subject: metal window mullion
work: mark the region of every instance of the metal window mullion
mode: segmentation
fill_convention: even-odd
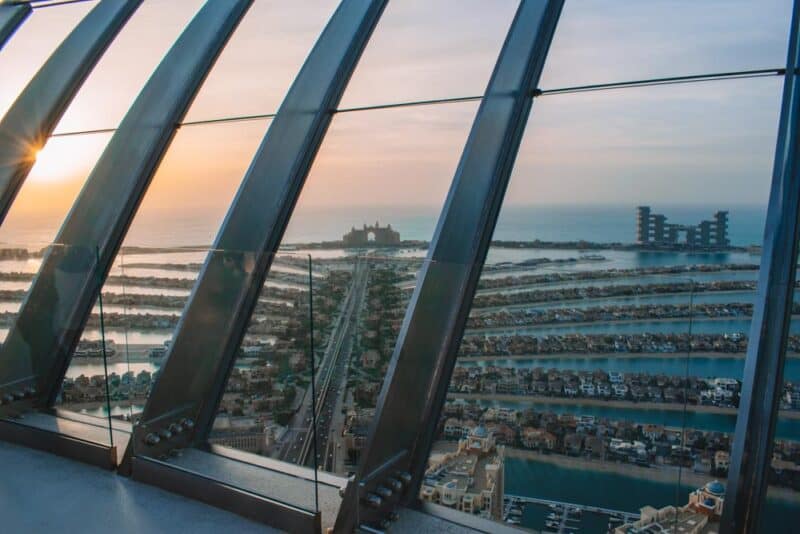
[[[77,92],[107,48],[132,15],[141,4],[142,0],[103,0],[85,17],[54,52],[15,101],[0,123],[0,225],[4,219],[25,179],[35,162],[35,152],[43,146]]]
[[[782,391],[786,349],[791,319],[798,252],[800,200],[800,81],[798,77],[800,65],[800,0],[795,0],[787,58],[782,105],[755,305],[751,326],[728,479],[728,485],[721,524],[721,532],[728,533],[758,532],[768,485],[775,430]]]
[[[523,1],[518,9],[478,112],[454,178],[424,265],[404,320],[379,399],[376,415],[359,470],[358,478],[362,483],[362,496],[393,471],[410,471],[412,476],[404,498],[414,501],[449,384],[464,327],[531,106],[531,96],[537,85],[563,4],[562,0]]]
[[[0,51],[14,33],[32,12],[32,7],[28,4],[19,4],[15,5],[0,5]]]
[[[238,349],[278,247],[309,170],[347,83],[386,4],[386,0],[343,0],[317,41],[273,120],[246,174],[201,271],[177,328],[165,362],[146,404],[126,457],[136,454],[157,454],[157,450],[147,443],[146,436],[159,428],[187,419],[192,421],[192,431],[186,431],[159,446],[169,448],[202,443],[211,427]]]
[[[128,227],[156,169],[193,97],[231,34],[251,4],[253,0],[209,0],[198,12],[166,55],[131,107],[92,171],[58,234],[57,245],[48,251],[0,352],[0,391],[4,384],[13,384],[31,372],[36,386],[36,404],[49,405],[54,402],[76,346],[98,294]]]

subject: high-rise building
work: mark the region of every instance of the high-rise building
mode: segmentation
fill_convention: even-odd
[[[712,220],[704,220],[696,225],[687,225],[668,223],[666,215],[653,213],[649,206],[639,206],[637,210],[636,225],[636,241],[638,245],[671,246],[686,246],[690,248],[721,248],[730,246],[730,241],[728,237],[728,211],[715,211]]]

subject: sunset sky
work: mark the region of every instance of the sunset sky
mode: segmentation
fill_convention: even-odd
[[[767,196],[782,86],[780,77],[542,97],[534,106],[506,200],[513,204],[584,203],[764,203]],[[632,79],[783,66],[785,60],[791,5],[790,0],[567,0],[540,85],[549,88]],[[475,113],[477,102],[336,115],[312,170],[295,216],[328,206],[363,205],[396,206],[441,206]],[[482,94],[518,3],[510,0],[391,0],[342,100],[341,107]],[[202,88],[185,120],[193,120],[274,112],[337,3],[333,0],[295,2],[256,0]],[[256,121],[181,127],[152,184],[132,228],[168,216],[175,220],[201,220],[211,233],[218,226],[270,121]],[[104,56],[60,122],[57,132],[115,128],[167,49],[203,2],[199,0],[146,0]],[[0,232],[0,241],[15,241],[33,221],[54,234],[111,134],[96,134],[52,139],[42,153]],[[89,2],[36,10],[0,53],[0,113],[4,113],[36,70],[93,4]]]

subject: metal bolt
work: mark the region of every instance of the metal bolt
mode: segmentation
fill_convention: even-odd
[[[378,486],[375,490],[376,493],[382,497],[382,498],[387,499],[391,498],[392,494],[392,490],[384,486]]]
[[[402,481],[404,485],[408,485],[411,481],[412,477],[410,473],[406,472],[399,472],[398,474],[397,472],[397,477]]]
[[[154,433],[151,433],[147,435],[145,439],[145,443],[150,446],[154,446],[158,444],[160,441],[160,439],[158,435]]]
[[[402,490],[403,486],[402,482],[396,478],[393,477],[389,477],[385,482],[389,488],[396,492],[400,492]]]
[[[191,431],[194,427],[194,423],[192,419],[186,418],[185,418],[180,421],[181,426],[187,430]]]
[[[159,432],[159,436],[164,439],[168,440],[172,437],[172,433],[167,429],[163,429]]]
[[[183,429],[181,425],[176,423],[172,423],[169,427],[169,431],[173,434],[180,434],[183,430]]]
[[[383,499],[378,495],[374,493],[369,493],[365,498],[366,503],[373,508],[380,508],[383,503]]]

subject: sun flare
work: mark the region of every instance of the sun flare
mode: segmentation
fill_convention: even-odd
[[[33,182],[42,183],[57,183],[85,177],[90,171],[98,156],[97,139],[77,138],[52,138],[42,147],[33,151],[35,162],[28,179]]]

